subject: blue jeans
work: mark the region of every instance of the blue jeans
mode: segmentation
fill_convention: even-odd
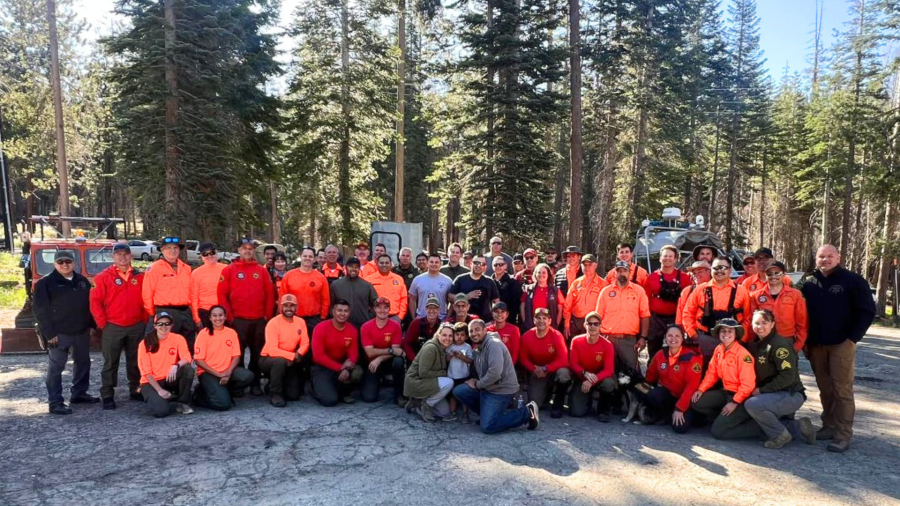
[[[482,390],[473,389],[464,383],[454,387],[453,394],[460,402],[480,416],[480,426],[483,433],[490,434],[521,426],[528,422],[530,414],[526,407],[506,411],[513,397],[512,393],[508,395],[495,394]]]

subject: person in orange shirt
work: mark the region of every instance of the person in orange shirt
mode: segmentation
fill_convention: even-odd
[[[141,392],[150,414],[157,418],[166,417],[174,411],[184,414],[194,413],[189,405],[195,372],[191,366],[192,358],[184,337],[171,331],[175,320],[168,312],[162,311],[156,315],[153,329],[146,335],[139,345],[138,352],[138,360],[141,377]]]
[[[142,297],[147,315],[151,317],[161,311],[167,312],[173,319],[173,325],[172,332],[184,336],[189,346],[193,345],[196,329],[191,309],[191,267],[179,259],[180,251],[185,248],[183,242],[177,237],[164,237],[161,241],[160,251],[163,257],[150,265],[144,276],[142,288]]]
[[[226,411],[233,405],[233,392],[241,392],[253,383],[254,374],[243,367],[239,367],[242,353],[238,335],[233,329],[225,327],[226,311],[224,307],[216,305],[209,309],[210,325],[199,331],[194,348],[194,359],[197,366],[199,385],[194,394],[195,405],[218,411]]]
[[[378,271],[377,264],[377,253],[372,257],[374,261],[369,261],[369,247],[367,243],[361,242],[356,246],[355,255],[360,261],[360,276],[364,279],[370,275]]]
[[[628,279],[631,265],[627,261],[619,260],[615,264],[616,278],[615,283],[604,288],[597,300],[596,312],[600,315],[602,323],[601,333],[613,343],[616,356],[620,362],[628,367],[638,368],[638,352],[646,347],[650,315],[648,298],[643,288]]]
[[[631,282],[643,287],[645,284],[649,275],[646,269],[632,262],[633,256],[633,246],[628,243],[622,243],[617,246],[617,260],[616,265],[621,261],[625,262],[629,264],[629,269],[628,278]],[[605,280],[610,285],[615,283],[618,276],[616,271],[617,267],[614,266],[607,274]]]
[[[298,306],[296,296],[285,293],[280,300],[280,314],[268,321],[265,330],[265,344],[261,352],[259,363],[260,370],[269,377],[268,385],[271,405],[281,408],[286,406],[286,400],[297,401],[303,393],[303,383],[302,364],[309,355],[310,341],[307,327],[304,319],[294,315]]]
[[[771,249],[763,247],[757,250],[754,254],[754,258],[756,263],[757,272],[755,274],[748,276],[739,283],[750,293],[763,289],[767,286],[767,277],[766,273],[767,269],[774,261],[774,256]],[[784,277],[783,282],[784,286],[791,286],[792,284],[790,277]]]
[[[300,254],[300,266],[288,272],[283,279],[279,296],[290,294],[296,297],[298,305],[296,315],[304,319],[308,330],[311,334],[320,322],[328,317],[330,305],[330,291],[328,283],[323,274],[313,268],[315,257],[315,250],[310,247],[304,247]]]
[[[569,414],[574,417],[583,417],[588,413],[593,402],[593,392],[599,393],[597,409],[598,420],[604,423],[609,422],[609,412],[612,405],[612,394],[616,386],[615,376],[615,355],[612,343],[600,334],[601,318],[597,312],[592,311],[585,316],[586,334],[577,335],[572,339],[569,354],[570,369],[576,380],[569,397]]]
[[[682,316],[682,322],[687,334],[693,343],[698,343],[705,362],[708,363],[719,341],[709,333],[719,320],[726,318],[730,318],[742,323],[750,316],[749,305],[749,294],[745,288],[737,285],[730,280],[731,264],[729,257],[721,256],[715,259],[712,266],[713,276],[712,280],[696,288],[689,298],[685,305]]]
[[[596,257],[592,254],[586,254],[581,259],[581,264],[584,275],[575,280],[570,286],[564,302],[563,319],[566,337],[570,341],[574,336],[583,334],[587,331],[584,324],[586,315],[595,310],[600,293],[607,285],[606,281],[596,274],[597,264]]]
[[[219,262],[215,246],[211,243],[203,243],[199,248],[203,264],[191,273],[191,282],[190,297],[193,320],[197,328],[210,328],[210,309],[219,303],[217,289],[223,271],[228,265]]]
[[[746,410],[744,403],[752,394],[756,388],[756,376],[753,355],[738,342],[743,338],[744,328],[739,322],[731,318],[725,318],[720,320],[712,330],[712,335],[721,342],[715,349],[706,374],[691,399],[694,410],[712,420],[711,434],[717,439],[728,439],[760,437],[760,428]],[[722,388],[712,389],[721,380]]]
[[[684,327],[682,323],[684,308],[689,298],[693,293],[697,287],[711,280],[711,265],[705,261],[694,261],[689,270],[692,281],[692,285],[682,290],[681,294],[678,301],[675,318],[675,323]]]
[[[758,271],[756,260],[752,255],[748,255],[743,258],[742,264],[744,268],[744,272],[742,275],[735,279],[735,283],[740,285],[745,280],[749,277],[756,275]]]
[[[342,277],[346,274],[340,263],[338,263],[339,251],[337,247],[333,244],[329,244],[324,248],[325,256],[325,262],[320,264],[319,269],[326,278],[330,285],[335,280]]]
[[[750,294],[750,312],[751,316],[757,309],[769,309],[775,316],[776,333],[787,339],[792,340],[795,351],[800,352],[805,345],[808,329],[808,316],[806,302],[801,292],[789,286],[784,285],[783,280],[789,278],[785,275],[786,269],[783,263],[775,262],[766,268],[767,283],[765,287]],[[747,321],[744,326],[747,330],[744,342],[751,342],[756,337]]]
[[[408,292],[404,281],[402,277],[392,271],[392,260],[390,256],[385,253],[377,257],[378,272],[371,274],[365,278],[374,288],[379,297],[387,298],[390,302],[391,311],[390,317],[400,323],[407,313],[408,301]]]

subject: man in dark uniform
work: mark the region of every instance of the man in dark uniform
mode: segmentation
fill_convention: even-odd
[[[581,261],[582,253],[579,247],[573,245],[566,248],[563,254],[563,258],[566,263],[566,267],[557,271],[555,275],[554,284],[559,290],[562,299],[565,300],[569,288],[575,280],[583,276],[583,272],[581,268]]]
[[[517,326],[518,322],[518,313],[519,305],[522,295],[522,288],[520,283],[507,272],[509,267],[502,257],[497,257],[492,260],[493,264],[494,273],[492,277],[498,286],[500,302],[501,301],[507,304],[509,316],[508,314],[507,322]]]
[[[71,408],[65,404],[62,391],[62,375],[71,348],[74,362],[70,404],[84,403],[89,404],[99,403],[99,398],[87,394],[90,378],[89,334],[96,326],[90,310],[90,281],[74,270],[75,254],[70,250],[58,250],[54,256],[54,271],[37,282],[34,293],[34,313],[39,325],[41,335],[49,348],[49,366],[46,381],[50,414],[67,415],[72,413]]]

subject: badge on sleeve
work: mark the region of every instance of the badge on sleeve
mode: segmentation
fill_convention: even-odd
[[[789,355],[789,351],[787,350],[788,349],[783,347],[776,350],[775,355],[776,358],[782,360],[786,359]]]
[[[701,368],[700,364],[695,363],[692,367],[692,369],[694,372],[699,374],[701,372]]]
[[[784,360],[783,362],[782,360],[781,367],[783,369],[791,369],[791,367],[790,363],[786,360]]]
[[[743,360],[745,363],[752,364],[753,361],[751,357],[748,355],[749,356],[744,356]]]

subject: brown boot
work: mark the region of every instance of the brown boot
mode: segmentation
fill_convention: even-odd
[[[783,447],[787,444],[792,441],[793,438],[789,432],[786,429],[782,434],[773,439],[769,440],[764,443],[764,447],[770,449],[779,449]]]

